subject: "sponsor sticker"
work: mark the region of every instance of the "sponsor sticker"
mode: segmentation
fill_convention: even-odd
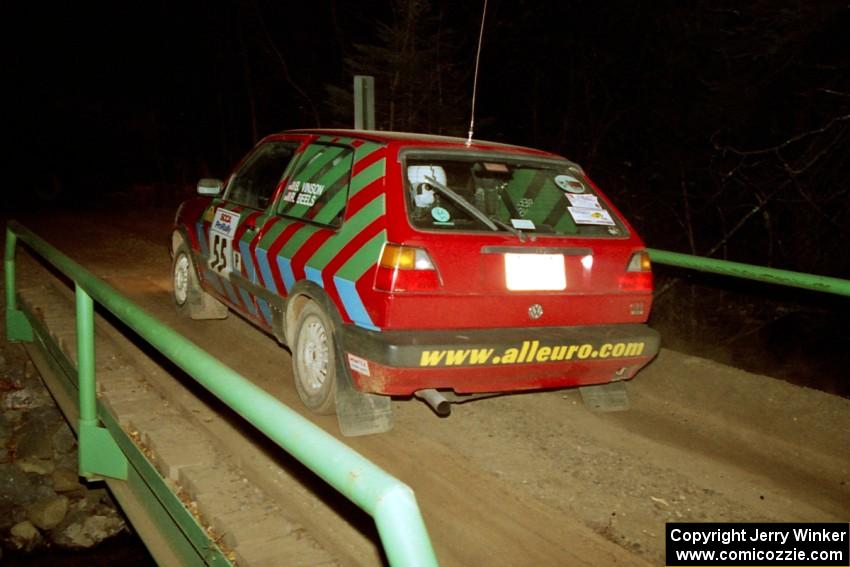
[[[570,175],[563,174],[555,177],[554,182],[558,187],[567,192],[577,194],[585,193],[586,190],[584,184],[577,178]]]
[[[220,207],[216,212],[210,230],[228,238],[232,238],[238,225],[240,218],[240,214]]]
[[[608,211],[599,209],[593,209],[569,206],[568,209],[569,213],[577,224],[599,225],[608,226],[614,226],[615,222]]]
[[[602,209],[597,196],[589,194],[566,194],[567,197],[571,205],[578,208],[597,209],[601,210]]]
[[[431,211],[431,215],[434,220],[438,222],[447,222],[451,219],[450,214],[445,208],[441,207],[434,207]]]
[[[528,364],[586,360],[629,358],[643,356],[647,344],[641,340],[614,342],[592,343],[556,344],[534,340],[524,340],[521,344],[501,349],[487,347],[425,350],[421,351],[418,366],[425,367],[495,365]]]
[[[212,270],[222,274],[228,273],[234,269],[234,263],[241,271],[241,255],[235,259],[232,242],[241,214],[219,207],[211,224],[209,237],[210,247],[208,265]]]
[[[348,353],[347,358],[348,356],[349,367],[354,371],[366,376],[370,376],[370,372],[369,365],[368,361],[362,358],[352,354]]]
[[[511,219],[511,223],[514,228],[522,230],[533,230],[536,228],[532,220],[526,219]]]

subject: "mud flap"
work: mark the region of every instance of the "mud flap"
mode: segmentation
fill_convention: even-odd
[[[343,363],[338,362],[337,373],[337,384],[335,397],[337,418],[341,432],[344,436],[351,437],[387,432],[393,428],[393,415],[390,397],[371,394],[361,392],[354,387],[350,373]],[[337,360],[342,361],[342,357],[338,355]]]
[[[580,387],[579,390],[584,403],[591,411],[602,412],[606,412],[625,411],[630,409],[630,403],[627,392],[625,382],[620,381],[597,385]]]

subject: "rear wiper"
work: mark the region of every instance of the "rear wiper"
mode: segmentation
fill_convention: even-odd
[[[517,236],[521,242],[525,242],[525,233],[513,226],[500,219],[494,215],[488,217],[490,220],[502,227],[509,232]]]
[[[441,183],[434,178],[425,176],[425,180],[482,223],[493,231],[498,232],[499,229],[492,219],[459,194]]]

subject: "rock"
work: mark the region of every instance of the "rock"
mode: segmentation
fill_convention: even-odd
[[[30,362],[0,355],[0,548],[19,550],[24,553],[55,543],[68,548],[83,548],[92,546],[128,528],[104,489],[89,490],[77,474],[78,444],[72,430],[39,379],[37,372]]]
[[[3,409],[16,409],[34,407],[31,405],[33,402],[32,392],[25,389],[22,389],[10,392],[3,398]]]
[[[69,501],[67,497],[60,495],[36,502],[27,507],[27,518],[36,526],[42,529],[49,530],[62,522],[68,510]]]
[[[54,401],[41,382],[36,379],[29,379],[23,378],[23,371],[17,371],[18,377],[11,376],[6,379],[12,387],[12,391],[7,391],[3,397],[2,404],[3,409],[7,410],[22,409],[43,409],[41,408],[53,409]]]
[[[5,413],[0,412],[0,447],[4,448],[7,447],[12,435],[12,428],[7,417],[6,417]]]
[[[78,470],[78,454],[75,452],[54,456],[54,461],[57,469]]]
[[[13,430],[22,423],[23,416],[25,414],[24,410],[16,409],[9,409],[1,411],[8,421],[12,430]]]
[[[55,470],[55,463],[50,459],[43,459],[35,457],[30,457],[23,459],[17,459],[15,463],[21,470],[27,473],[35,473],[41,475],[49,475]]]
[[[59,428],[66,425],[61,414],[53,407],[32,409],[24,418],[24,422],[17,434],[17,445],[16,454],[19,459],[51,459],[54,451],[53,437]]]
[[[75,437],[71,430],[66,424],[57,429],[53,436],[53,446],[55,453],[60,455],[74,452],[77,448],[77,442]]]
[[[81,505],[83,510],[94,511],[100,508],[104,503],[109,507],[113,507],[107,491],[105,488],[95,488],[86,491],[84,498],[84,501]]]
[[[37,528],[29,521],[23,521],[16,524],[11,528],[7,539],[7,543],[11,548],[27,552],[31,551],[42,543],[43,539],[41,534]]]
[[[113,510],[111,514],[87,516],[80,514],[78,518],[60,529],[54,530],[51,534],[54,543],[68,548],[87,548],[96,545],[102,541],[119,533],[125,529],[125,523]]]
[[[0,503],[0,533],[6,533],[15,524],[25,519],[24,514],[22,514],[22,508],[16,506],[7,502],[5,503]]]
[[[53,472],[51,477],[53,488],[56,492],[64,492],[73,491],[84,488],[82,484],[80,484],[78,474],[75,470],[71,470],[64,468],[57,468]]]
[[[0,464],[0,507],[5,503],[16,505],[27,505],[54,493],[46,487],[42,478],[33,474],[28,474],[15,465],[11,464]]]

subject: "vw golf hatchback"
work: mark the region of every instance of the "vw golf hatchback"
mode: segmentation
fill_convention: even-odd
[[[645,325],[651,307],[653,286],[648,255],[637,233],[576,163],[542,151],[495,143],[406,133],[300,129],[263,138],[226,181],[201,179],[196,197],[183,203],[177,212],[172,237],[174,300],[178,308],[193,318],[222,318],[231,308],[291,348],[296,390],[306,406],[319,413],[334,413],[344,395],[353,400],[417,394],[442,411],[444,401],[474,394],[547,389],[600,384],[630,379],[658,352],[658,335]]]

